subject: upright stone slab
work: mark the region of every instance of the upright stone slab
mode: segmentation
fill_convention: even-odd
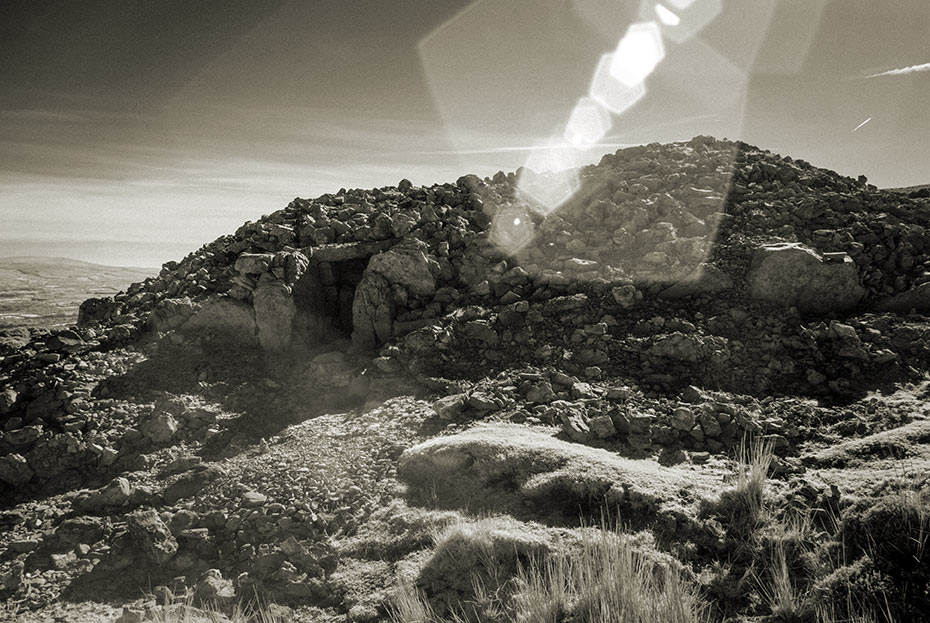
[[[436,285],[427,255],[427,246],[421,241],[412,238],[406,239],[389,250],[372,257],[357,288],[352,308],[353,331],[352,340],[355,345],[367,350],[385,342],[391,337],[395,311],[393,288],[399,286],[411,295],[427,299],[435,293]]]
[[[253,293],[253,305],[257,330],[257,336],[260,346],[267,351],[281,351],[291,344],[294,319],[297,314],[296,306],[290,290],[283,282],[267,282],[259,285]]]

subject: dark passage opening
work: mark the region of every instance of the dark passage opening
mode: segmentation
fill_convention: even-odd
[[[293,293],[298,314],[296,321],[298,332],[303,333],[309,344],[316,344],[350,338],[353,330],[352,307],[356,289],[368,264],[368,258],[354,258],[335,262],[311,260],[310,265],[305,273],[295,285]]]

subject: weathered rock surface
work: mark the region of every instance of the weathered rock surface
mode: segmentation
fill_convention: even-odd
[[[20,599],[51,604],[69,582],[101,585],[112,576],[136,589],[153,575],[155,597],[165,604],[203,583],[203,593],[236,591],[333,609],[361,621],[384,617],[380,591],[359,598],[361,575],[386,588],[410,547],[425,547],[426,523],[445,521],[476,500],[495,510],[556,514],[564,526],[608,500],[638,526],[661,526],[663,538],[679,538],[694,526],[695,510],[723,480],[705,480],[750,436],[772,444],[778,456],[772,468],[779,478],[805,478],[804,445],[885,427],[921,413],[915,404],[894,411],[883,402],[887,387],[923,379],[930,367],[930,325],[917,315],[930,277],[930,226],[919,197],[896,194],[740,143],[698,137],[690,142],[623,149],[578,172],[579,193],[551,214],[537,213],[516,188],[516,175],[466,176],[452,184],[355,189],[300,200],[213,242],[115,297],[85,303],[79,327],[0,335],[0,497],[13,508],[0,510],[0,581]],[[894,436],[828,459],[861,461],[902,451]],[[405,448],[400,470],[413,496],[450,511],[398,509],[397,458]],[[721,525],[694,543],[673,545],[704,561],[717,556]],[[460,432],[477,420],[513,422],[515,426]],[[385,396],[428,391],[431,395],[382,405]],[[450,435],[416,445],[445,427]]]
[[[920,284],[909,290],[879,301],[874,305],[873,309],[878,312],[890,312],[902,314],[907,314],[913,312],[924,314],[930,313],[930,282]]]
[[[214,297],[205,301],[201,308],[197,310],[183,326],[185,332],[196,335],[216,335],[218,339],[229,340],[246,345],[254,344],[256,328],[255,313],[249,304],[226,297]]]
[[[282,350],[291,344],[293,324],[297,311],[290,289],[282,283],[271,282],[259,286],[253,293],[253,303],[258,341],[263,349],[274,352]]]
[[[804,313],[818,313],[841,312],[851,310],[862,301],[867,291],[860,285],[855,265],[849,257],[844,256],[835,261],[826,261],[812,249],[799,243],[765,244],[755,251],[750,269],[746,276],[750,296],[773,304],[796,307]]]

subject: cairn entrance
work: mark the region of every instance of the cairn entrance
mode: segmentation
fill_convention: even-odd
[[[351,338],[353,330],[353,304],[356,290],[372,256],[389,248],[390,244],[385,242],[371,243],[337,244],[313,250],[308,268],[294,286],[293,295],[297,313],[295,328],[304,335],[308,344],[318,344]]]

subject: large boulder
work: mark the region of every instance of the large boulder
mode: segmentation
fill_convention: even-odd
[[[719,483],[711,476],[689,467],[665,467],[652,460],[637,460],[621,457],[608,451],[554,438],[550,433],[507,424],[487,424],[474,427],[464,432],[432,439],[406,450],[398,463],[398,477],[408,485],[408,494],[415,498],[423,496],[440,506],[490,512],[506,512],[518,515],[563,514],[576,519],[578,510],[598,503],[613,511],[619,508],[627,521],[634,525],[644,525],[660,520],[686,521],[694,517],[702,500],[713,500],[718,493]]]
[[[0,458],[0,482],[15,486],[22,485],[30,481],[34,477],[35,473],[24,457],[18,454],[10,454]]]
[[[163,299],[159,302],[149,314],[146,321],[147,328],[154,332],[166,332],[180,327],[194,315],[196,309],[189,297]]]
[[[746,279],[750,296],[756,299],[779,305],[797,307],[801,312],[815,314],[846,311],[858,305],[867,292],[860,284],[855,265],[848,256],[842,256],[834,261],[825,261],[816,251],[800,243],[779,243],[763,245],[755,250]]]
[[[78,314],[77,324],[82,327],[92,326],[112,320],[123,311],[123,303],[119,301],[115,301],[112,297],[105,297],[103,298],[90,298],[81,303]]]
[[[355,345],[367,350],[385,342],[391,337],[395,315],[394,288],[401,287],[410,295],[426,299],[436,293],[436,283],[431,268],[431,262],[427,255],[428,248],[421,240],[412,238],[404,240],[390,249],[371,258],[356,291],[352,308],[353,331],[352,340]]]
[[[255,343],[256,326],[254,313],[250,305],[227,297],[217,297],[207,300],[202,306],[183,326],[183,331],[200,335],[210,334],[222,336],[240,343],[250,345]]]
[[[367,271],[382,275],[390,284],[401,286],[412,295],[425,298],[434,295],[436,288],[436,283],[430,268],[430,262],[427,256],[428,249],[426,243],[414,238],[407,238],[389,250],[372,257],[368,265]]]
[[[163,564],[173,558],[178,549],[178,543],[166,525],[161,519],[156,511],[150,509],[130,514],[127,518],[127,524],[130,534],[136,545],[150,562],[159,565]]]

